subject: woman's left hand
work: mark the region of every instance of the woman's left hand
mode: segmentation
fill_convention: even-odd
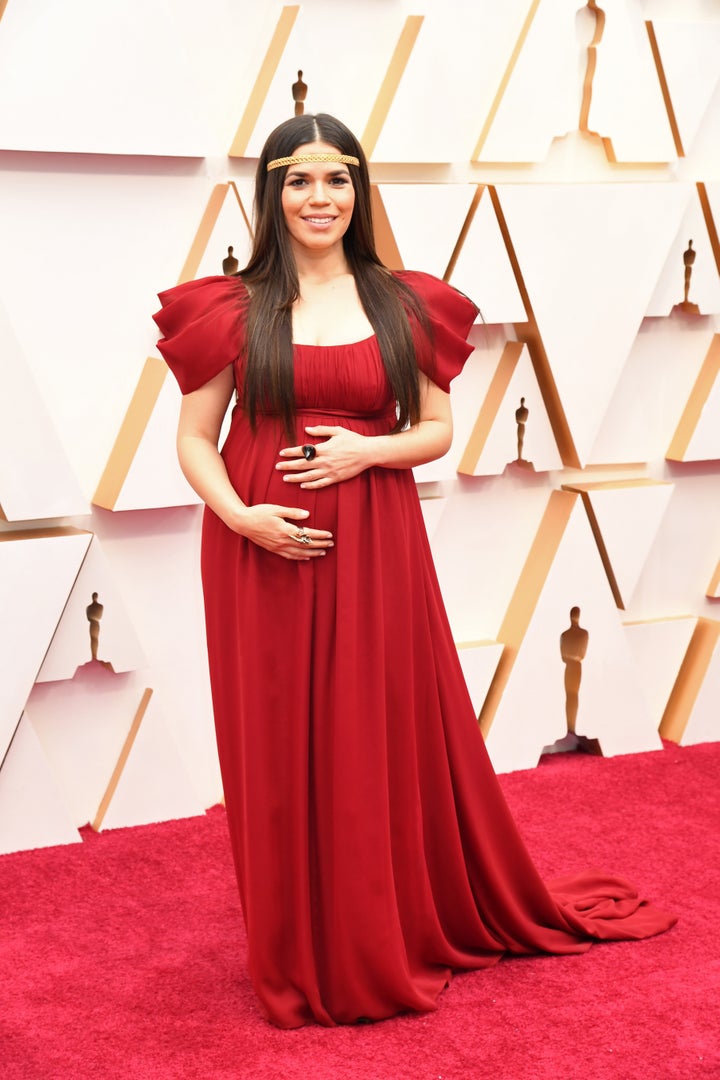
[[[275,467],[286,474],[282,477],[285,482],[298,484],[305,489],[322,488],[352,478],[372,465],[370,450],[372,439],[343,427],[319,425],[305,428],[306,432],[314,438],[326,437],[326,441],[314,444],[316,455],[310,460],[305,459],[301,445],[280,450],[281,461]]]

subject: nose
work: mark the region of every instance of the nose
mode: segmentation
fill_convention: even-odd
[[[330,200],[327,191],[323,182],[319,180],[314,183],[310,195],[311,201],[316,204],[327,204]]]

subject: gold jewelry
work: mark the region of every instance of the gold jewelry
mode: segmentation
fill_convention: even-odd
[[[359,159],[355,156],[337,153],[312,153],[300,155],[284,157],[275,159],[269,162],[266,168],[267,172],[281,167],[307,163],[324,163],[329,162],[354,165],[359,167],[360,163]]]
[[[293,535],[293,539],[300,543],[308,545],[312,543],[312,538],[306,533],[304,529],[300,529],[298,533]]]

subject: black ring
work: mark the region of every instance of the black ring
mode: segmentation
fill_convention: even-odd
[[[309,461],[313,460],[316,455],[316,447],[311,444],[304,444],[301,448],[302,453],[305,459]]]

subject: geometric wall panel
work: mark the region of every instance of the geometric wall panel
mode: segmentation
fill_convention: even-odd
[[[445,162],[470,160],[480,129],[503,83],[505,70],[512,60],[518,39],[539,0],[505,0],[501,9],[454,0],[448,4],[422,4],[408,10],[425,11],[423,24],[394,97],[372,155],[374,162]]]
[[[715,334],[701,370],[667,452],[666,458],[676,461],[695,461],[720,459],[720,371],[720,334]]]
[[[696,616],[680,616],[672,618],[629,622],[624,624],[625,633],[637,667],[639,681],[654,725],[659,729],[672,690],[685,657],[698,621]]]
[[[113,574],[97,538],[93,538],[37,678],[37,682],[72,679],[79,667],[91,663],[93,647],[90,636],[89,608],[94,594],[98,594],[97,602],[103,605],[98,624],[97,660],[116,673],[135,669],[145,664],[143,653],[114,582]]]
[[[451,382],[450,395],[453,423],[453,439],[451,447],[443,457],[413,468],[413,475],[417,483],[425,483],[455,479],[466,445],[472,434],[480,410],[507,342],[503,327],[484,327],[476,324],[471,330],[467,340],[476,347],[465,363],[462,372]]]
[[[578,126],[581,74],[578,64],[578,42],[576,37],[575,14],[561,4],[543,2],[532,6],[522,35],[516,45],[491,114],[475,149],[472,159],[484,161],[517,162],[543,161],[547,156],[553,139]]]
[[[155,695],[148,689],[141,699],[137,711],[93,826],[96,830],[147,824],[162,820],[183,818],[203,814],[205,809],[193,786],[170,733],[163,720]]]
[[[511,599],[548,506],[549,491],[543,477],[530,481],[516,469],[500,477],[461,478],[450,495],[444,499],[445,507],[435,527],[432,538],[432,552],[455,643],[497,641]]]
[[[470,297],[478,304],[483,322],[487,324],[525,322],[527,315],[500,228],[490,194],[485,186],[480,186],[469,219],[468,227],[447,279],[450,283]]]
[[[693,143],[706,115],[710,103],[720,81],[718,58],[720,54],[720,24],[710,20],[686,22],[676,18],[671,20],[655,19],[652,24],[681,144],[686,156],[692,149]]]
[[[648,479],[633,479],[625,481],[594,482],[563,485],[565,490],[578,492],[581,496],[589,519],[617,606],[624,609],[628,607],[673,492],[673,485]]]
[[[422,487],[419,491],[421,509],[426,532],[429,540],[431,540],[440,520],[445,508],[446,501],[442,496],[435,493],[432,488],[428,488],[430,494],[426,494]]]
[[[506,82],[488,130],[488,125],[473,157],[486,161],[520,162],[545,160],[552,140],[578,128],[600,135],[610,160],[640,162],[674,160],[675,149],[653,58],[639,7],[631,9],[625,0],[607,0],[595,10],[559,3],[540,3],[511,69],[506,72]],[[581,104],[590,105],[587,117],[580,124]],[[594,71],[589,62],[591,44],[594,52]],[[584,88],[587,81],[592,94],[585,100]]]
[[[81,842],[81,838],[74,825],[63,795],[28,717],[23,715],[0,772],[0,854],[27,849]]]
[[[683,746],[720,740],[720,712],[717,705],[720,700],[720,624],[716,624],[715,645],[709,660],[705,674],[693,705],[689,713],[680,741]]]
[[[706,358],[712,339],[712,320],[676,314],[666,319],[644,319],[636,338],[599,431],[589,460],[590,464],[605,465],[649,462],[663,459]]]
[[[0,100],[13,103],[0,114],[0,147],[16,150],[189,157],[224,154],[249,77],[248,71],[261,50],[268,17],[268,4],[205,2],[200,24],[196,0],[173,0],[171,8],[164,4],[127,2],[112,9],[93,0],[66,0],[61,4],[43,4],[41,25],[27,15],[27,4],[9,3],[0,33]],[[28,80],[27,72],[33,68],[43,76]]]
[[[706,590],[706,596],[709,598],[716,599],[720,598],[720,561],[718,563]]]
[[[109,458],[93,498],[93,504],[111,510],[132,510],[159,507],[197,504],[200,500],[185,479],[179,465],[175,449],[175,436],[179,414],[181,394],[174,380],[167,378],[168,369],[164,361],[156,357],[148,357],[145,364]]]
[[[475,184],[380,184],[378,187],[401,258],[403,267],[427,272],[443,279],[476,191]],[[452,282],[463,291],[462,286]]]
[[[549,185],[499,185],[497,194],[551,370],[551,375],[568,425],[578,464],[585,464],[657,282],[657,263],[663,263],[676,234],[688,200],[688,188],[680,184]]]
[[[660,732],[663,737],[679,743],[707,741],[720,739],[720,725],[717,706],[720,692],[720,622],[702,616],[697,622],[666,707],[660,727]]]
[[[527,346],[519,342],[507,342],[503,353],[458,467],[458,472],[469,475],[501,474],[510,467],[533,472],[549,471],[562,468],[562,463],[528,351]]]
[[[646,311],[647,316],[669,316],[674,306],[684,301],[685,273],[683,257],[691,241],[695,256],[690,271],[688,297],[689,303],[696,305],[697,314],[706,315],[720,312],[720,281],[705,218],[699,198],[696,193],[691,198],[666,262],[657,282],[657,286]]]
[[[0,625],[0,763],[4,757],[17,725],[91,540],[91,534],[75,529],[56,529],[0,533],[0,610],[2,614]]]
[[[258,157],[264,138],[278,124],[293,114],[291,88],[298,78],[298,70],[302,70],[307,89],[305,112],[328,112],[341,118],[360,137],[365,130],[375,102],[393,60],[395,48],[403,33],[405,19],[396,6],[374,5],[370,16],[366,5],[340,5],[330,4],[314,10],[309,5],[285,6],[278,21],[275,36],[269,44],[247,112],[241,121],[230,152],[232,156]],[[337,54],[338,42],[351,42],[353,48],[345,49],[340,66],[326,61],[313,63],[310,58]]]
[[[502,644],[495,642],[464,642],[457,645],[459,658],[467,688],[476,714],[480,712],[503,652]]]
[[[0,305],[0,460],[0,517],[11,522],[88,514],[89,507],[68,461],[44,402],[31,375],[4,308]]]
[[[141,676],[125,674],[116,675],[101,665],[87,664],[80,668],[73,679],[54,682],[36,683],[29,697],[24,717],[31,722],[76,826],[80,827],[94,821],[131,726],[143,688]]]
[[[248,263],[251,247],[250,210],[252,203],[252,186],[248,183],[240,184],[231,181],[215,186],[210,196],[206,210],[199,226],[189,254],[177,283],[197,278],[224,273],[223,262],[229,256],[228,247],[233,246],[232,256],[237,260],[237,268],[243,268]]]
[[[544,746],[550,745],[566,734],[572,687],[568,689],[566,678],[577,679],[574,691],[577,695],[576,733],[598,741],[604,756],[661,748],[660,740],[644,699],[636,670],[581,501],[570,492],[554,491],[497,638],[507,646],[479,719],[495,769],[502,771],[533,766],[538,761]],[[579,629],[589,632],[584,659],[565,664],[561,650],[561,635],[572,630],[571,608],[580,607]]]
[[[628,4],[626,0],[603,0],[601,5],[606,17],[602,37],[597,49],[597,61],[587,127],[611,143],[610,160],[621,162],[661,162],[675,160],[676,151],[649,38],[640,4]]]

